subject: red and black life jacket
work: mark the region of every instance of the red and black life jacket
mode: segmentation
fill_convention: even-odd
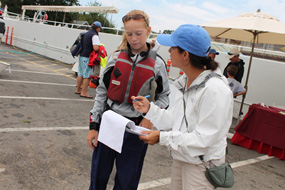
[[[117,60],[113,70],[111,74],[111,77],[107,94],[108,98],[118,103],[127,102],[132,105],[131,95],[132,96],[142,95],[140,96],[150,95],[149,101],[154,100],[156,90],[157,86],[155,79],[154,68],[156,56],[156,52],[150,50],[147,56],[141,61],[136,64],[132,61],[127,52],[120,52]]]

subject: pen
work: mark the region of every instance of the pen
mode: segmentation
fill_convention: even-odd
[[[148,98],[151,97],[149,96],[151,95],[147,95],[143,97]],[[135,102],[139,100],[142,100],[140,99],[136,99],[132,101]]]

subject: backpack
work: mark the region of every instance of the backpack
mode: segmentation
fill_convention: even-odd
[[[70,49],[71,55],[74,57],[79,55],[82,50],[82,43],[85,32],[82,33],[81,32],[75,41]]]

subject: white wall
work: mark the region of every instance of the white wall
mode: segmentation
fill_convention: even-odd
[[[80,32],[84,32],[83,30],[73,29],[65,27],[47,25],[45,24],[31,23],[23,21],[20,21],[5,19],[6,27],[10,26],[9,33],[8,44],[10,44],[11,27],[14,27],[13,40],[13,45],[31,51],[36,51],[36,53],[61,61],[65,63],[71,64],[78,61],[78,57],[74,59],[71,55],[69,50],[75,40]],[[99,35],[102,42],[106,45],[106,49],[109,54],[115,50],[119,44],[121,40],[122,36],[100,33]],[[3,39],[4,43],[6,39],[6,34]]]

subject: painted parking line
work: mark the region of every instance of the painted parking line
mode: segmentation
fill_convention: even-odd
[[[90,128],[87,126],[76,126],[72,127],[42,127],[26,128],[0,128],[0,132],[25,132],[30,131],[28,132],[41,131],[49,131],[66,130],[87,130]]]
[[[61,68],[59,69],[55,69],[52,71],[58,71],[67,70],[71,70],[68,68]]]
[[[57,64],[55,63],[53,64],[49,64],[41,65],[42,67],[46,67],[57,66]],[[31,60],[31,62],[32,62],[32,61]]]
[[[233,163],[231,163],[232,168],[235,168],[248,165],[251,164],[252,164],[262,161],[274,158],[275,157],[271,157],[267,155],[263,155],[265,156],[261,156],[256,158],[246,160]]]
[[[161,179],[153,181],[142,183],[139,184],[138,189],[139,190],[144,190],[152,188],[157,187],[168,185],[171,183],[171,178],[163,178],[165,179]]]
[[[61,76],[64,74],[55,73],[51,73],[41,72],[33,71],[19,70],[11,70],[11,72],[22,72],[27,73],[40,74],[53,75],[57,75]],[[8,71],[10,70],[8,69],[4,69]]]
[[[5,170],[5,168],[0,168],[0,173],[4,172]]]
[[[152,188],[168,185],[170,185],[171,181],[171,178],[163,178],[165,179],[154,180],[156,181],[151,181],[139,184],[138,190],[146,190]],[[237,162],[233,163],[231,163],[232,168],[235,168],[248,165],[251,164],[266,160],[274,158],[275,157],[269,157],[268,155],[264,155],[259,157],[247,160]]]
[[[77,85],[73,84],[68,84],[52,83],[40,82],[32,81],[28,81],[16,80],[12,80],[0,79],[0,82],[9,82],[20,83],[35,84],[50,85],[66,86],[71,86],[75,87]]]
[[[30,100],[52,100],[67,101],[79,101],[90,102],[94,102],[94,99],[88,98],[76,99],[64,98],[60,98],[44,97],[32,97],[16,96],[0,96],[0,100],[1,98],[6,99],[18,99],[25,100],[23,99]]]

